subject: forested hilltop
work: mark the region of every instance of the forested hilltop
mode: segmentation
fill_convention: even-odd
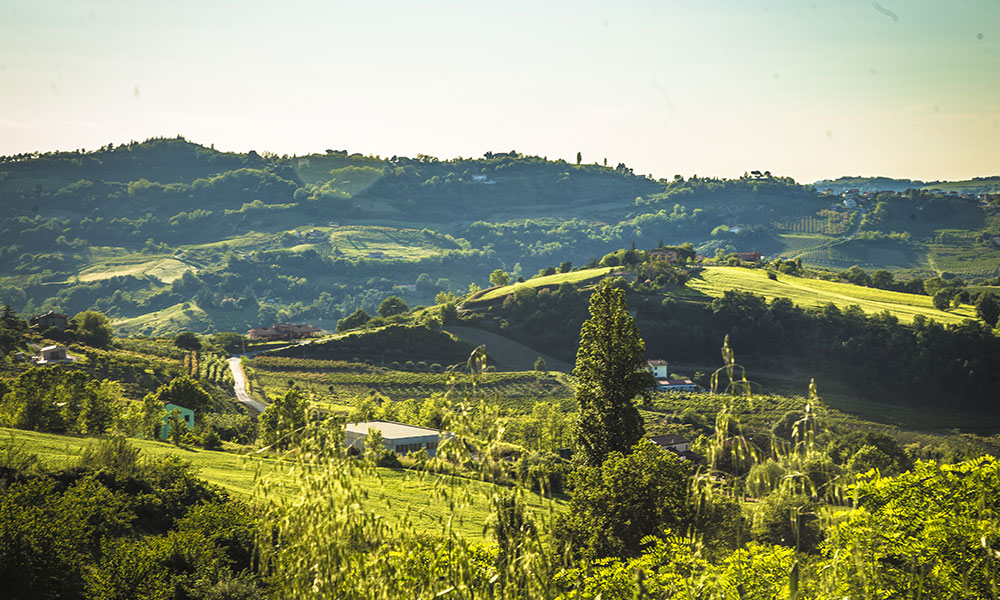
[[[144,334],[238,330],[285,321],[307,322],[329,329],[359,308],[371,315],[388,295],[402,296],[410,305],[430,304],[439,292],[463,294],[472,287],[486,287],[488,273],[501,268],[516,280],[565,263],[583,266],[618,248],[691,243],[696,252],[709,258],[742,251],[802,261],[803,265],[840,271],[855,265],[872,272],[884,268],[901,281],[917,276],[992,283],[1000,266],[995,195],[937,191],[871,192],[845,198],[757,170],[733,181],[694,177],[655,180],[635,173],[625,164],[553,161],[511,152],[489,152],[478,159],[364,156],[336,150],[300,157],[221,152],[177,138],[107,146],[98,150],[17,155],[0,158],[0,301],[28,315],[52,309],[71,314],[94,307],[112,317],[119,332]]]

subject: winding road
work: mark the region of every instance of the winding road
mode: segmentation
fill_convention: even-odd
[[[258,412],[263,412],[267,406],[253,399],[247,390],[247,384],[246,377],[241,365],[241,357],[235,356],[227,359],[234,381],[234,389],[238,401],[252,408]]]

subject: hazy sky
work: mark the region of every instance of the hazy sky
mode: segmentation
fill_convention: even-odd
[[[379,155],[481,156],[486,150],[520,152],[570,160],[580,151],[586,161],[624,162],[638,173],[735,176],[757,168],[807,181],[843,175],[884,175],[929,180],[1000,174],[1000,1],[980,0],[653,1],[370,1],[279,2],[195,0],[126,1],[0,0],[0,154],[83,148],[177,134],[219,149],[303,154],[332,148]]]

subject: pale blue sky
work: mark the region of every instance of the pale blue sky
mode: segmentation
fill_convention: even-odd
[[[734,176],[757,168],[807,181],[842,175],[883,175],[924,179],[963,178],[1000,173],[1000,2],[985,0],[690,1],[551,2],[511,0],[503,2],[397,2],[119,1],[0,1],[0,154],[97,146],[176,134],[223,149],[305,154],[329,148],[384,155],[480,156],[483,152],[511,150],[557,158],[626,163],[640,173]]]

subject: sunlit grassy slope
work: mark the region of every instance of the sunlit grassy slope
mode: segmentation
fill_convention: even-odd
[[[136,317],[116,321],[112,323],[116,334],[121,335],[143,334],[150,336],[163,336],[170,335],[178,331],[193,330],[200,330],[211,322],[206,313],[194,303],[183,303],[174,305],[162,310],[149,313]]]
[[[365,506],[392,522],[410,519],[417,528],[431,534],[440,532],[451,517],[455,531],[470,539],[481,539],[490,514],[490,496],[495,488],[490,484],[463,479],[410,471],[379,468],[376,476],[361,477],[355,482],[369,491]],[[197,449],[182,449],[166,443],[143,440],[131,440],[146,456],[155,457],[174,455],[191,462],[201,478],[239,496],[249,497],[253,495],[257,478],[261,477],[274,485],[274,493],[287,496],[296,493],[292,464],[278,460]],[[73,465],[85,448],[97,441],[93,439],[0,428],[0,447],[11,445],[37,455],[44,464],[59,467]],[[564,511],[564,502],[550,501],[534,494],[526,494],[529,505],[536,514],[548,511],[550,507],[556,511]]]
[[[771,299],[777,297],[790,299],[799,306],[818,309],[831,301],[840,308],[858,304],[866,313],[873,314],[887,310],[904,322],[909,323],[919,314],[942,323],[958,323],[965,319],[975,318],[974,308],[968,305],[946,312],[935,309],[929,296],[903,293],[869,288],[848,284],[779,274],[776,281],[769,279],[765,270],[734,267],[708,267],[686,284],[691,288],[712,297],[720,297],[728,290],[748,291]]]
[[[521,287],[538,288],[549,286],[555,287],[564,282],[579,284],[599,279],[613,270],[613,267],[599,267],[601,268],[586,269],[533,278],[521,283],[517,283],[492,289],[475,298],[472,302],[481,301],[486,301],[502,297],[512,293]]]
[[[185,271],[196,270],[192,266],[173,258],[148,258],[137,255],[132,258],[119,261],[111,261],[97,264],[82,271],[79,275],[80,282],[88,282],[111,278],[117,276],[139,276],[146,275],[155,277],[165,283],[170,283],[182,276]]]
[[[191,301],[174,305],[161,310],[126,319],[117,320],[112,323],[116,335],[125,336],[138,334],[156,337],[171,337],[180,331],[202,331],[210,325],[221,331],[245,331],[257,323],[257,310],[255,306],[241,309],[228,309],[214,308],[207,311]],[[324,326],[320,322],[317,326]]]

